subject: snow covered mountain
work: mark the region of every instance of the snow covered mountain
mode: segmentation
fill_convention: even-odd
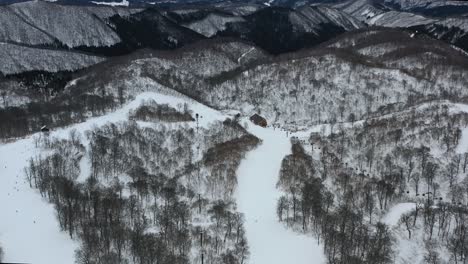
[[[424,35],[447,42],[468,51],[467,40],[467,29],[468,25],[464,11],[464,7],[468,7],[468,3],[461,1],[392,1],[359,0],[357,1],[346,1],[328,4],[371,26],[378,26],[392,28],[398,28],[409,29],[415,33]]]
[[[385,4],[406,11],[412,11],[420,13],[427,15],[441,17],[445,17],[451,15],[464,15],[468,14],[468,3],[465,1],[459,1],[455,0],[451,1],[443,0],[434,0],[430,1],[420,0],[385,0]]]
[[[337,35],[344,32],[360,28],[364,25],[357,20],[335,9],[324,7],[304,6],[294,10],[283,8],[266,8],[245,17],[245,22],[230,23],[225,31],[219,33],[223,36],[238,37],[254,42],[257,45],[270,52],[276,54],[316,45]]]
[[[295,10],[286,8],[270,7],[248,12],[243,12],[239,13],[235,7],[222,5],[211,8],[200,8],[178,9],[172,10],[165,15],[182,26],[190,29],[206,37],[212,38],[217,37],[231,37],[243,39],[252,42],[266,50],[272,53],[282,53],[317,44],[329,39],[340,33],[356,29],[364,26],[361,22],[344,13],[332,8],[326,7],[318,7],[304,6]]]
[[[34,1],[0,5],[0,19],[6,26],[0,29],[0,157],[0,262],[170,264],[211,263],[242,264],[326,263],[375,264],[456,264],[468,261],[468,78],[468,62],[464,3],[458,1],[346,0],[285,1],[182,1],[150,4],[144,1],[116,2],[130,7],[112,7],[110,1],[52,2]],[[256,125],[254,113],[268,125]]]
[[[18,45],[4,43],[0,43],[0,56],[2,59],[2,63],[0,66],[0,73],[4,75],[9,75],[23,72],[40,71],[50,72],[67,71],[73,71],[84,68],[98,63],[104,61],[104,58],[75,52],[70,52],[45,48],[41,49]]]
[[[102,46],[110,46],[119,42],[120,40],[117,34],[109,28],[103,20],[109,17],[117,14],[125,16],[137,11],[138,10],[120,9],[107,7],[101,8],[76,7],[70,6],[63,6],[41,1],[29,1],[0,7],[0,19],[2,22],[1,36],[0,41],[34,45],[64,45],[68,47],[89,46],[93,47]]]

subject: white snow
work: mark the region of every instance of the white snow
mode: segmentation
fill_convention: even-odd
[[[465,154],[463,153],[468,152],[468,127],[464,127],[466,128],[462,129],[462,134],[458,145],[456,149],[456,153],[461,154]],[[452,113],[463,112],[468,113],[468,105],[464,104],[453,104],[450,110]]]
[[[255,50],[255,48],[253,47],[251,48],[246,52],[241,55],[238,59],[237,61],[239,65],[241,62],[241,61],[246,55]]]
[[[0,65],[0,72],[7,74],[13,74],[28,71],[43,71],[54,72],[67,70],[72,71],[87,67],[96,64],[105,60],[103,57],[92,56],[74,52],[49,49],[45,49],[35,48],[12,44],[4,43],[0,43],[0,57],[2,58],[2,62]]]
[[[416,207],[415,203],[399,203],[392,207],[384,217],[383,216],[382,222],[392,227],[397,225],[402,215],[411,211],[415,209]]]
[[[113,7],[118,6],[124,6],[128,7],[129,5],[129,1],[127,0],[122,0],[122,2],[101,2],[93,1],[91,2],[97,5],[100,5],[115,6]]]
[[[369,19],[368,22],[369,24],[394,28],[402,27],[403,28],[420,25],[424,25],[436,22],[437,20],[418,15],[412,13],[395,11],[388,11],[390,12],[383,13]]]
[[[286,132],[269,128],[262,128],[249,123],[249,132],[260,138],[263,142],[255,149],[248,153],[238,169],[238,189],[236,193],[239,211],[245,214],[245,225],[247,238],[251,254],[249,264],[279,264],[292,263],[296,264],[325,263],[322,247],[318,245],[314,238],[288,230],[278,219],[276,215],[276,206],[280,193],[276,188],[282,159],[291,152],[291,145],[289,140],[286,136]]]
[[[5,252],[5,262],[32,263],[39,264],[58,263],[73,263],[74,253],[77,243],[69,239],[68,235],[64,232],[60,232],[58,223],[55,216],[55,210],[52,205],[42,199],[39,193],[30,188],[24,177],[23,168],[27,166],[28,159],[38,152],[34,148],[32,137],[12,143],[0,146],[0,209],[1,213],[0,228],[0,242]]]
[[[207,37],[211,37],[215,35],[219,32],[225,30],[228,23],[241,22],[245,20],[240,17],[223,15],[215,14],[210,14],[202,19],[182,25],[193,30]]]
[[[271,5],[274,1],[275,0],[270,0],[267,2],[262,3],[267,6],[271,6]]]
[[[62,5],[41,1],[26,1],[22,2],[0,7],[0,39],[6,42],[20,43],[28,45],[48,44],[52,44],[57,40],[61,43],[69,47],[87,46],[90,47],[111,46],[121,41],[119,37],[106,23],[103,18],[112,16],[114,14],[127,14],[134,11],[127,11],[116,9],[94,7],[95,11],[86,6]]]
[[[464,153],[468,152],[468,128],[464,128],[462,131],[461,140],[460,138],[459,143],[456,149],[456,153],[460,154],[464,154]]]

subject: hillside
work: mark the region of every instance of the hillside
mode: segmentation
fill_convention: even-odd
[[[114,8],[95,8],[91,9],[84,7],[63,6],[41,1],[29,1],[0,7],[0,21],[4,21],[0,34],[1,38],[0,41],[34,45],[63,45],[69,47],[88,46],[92,47],[103,46],[110,46],[120,42],[118,35],[107,26],[104,20],[105,19],[117,14],[125,16],[135,12],[127,9],[121,10]]]
[[[0,73],[4,75],[10,75],[24,72],[39,71],[49,72],[68,71],[75,71],[98,63],[104,61],[104,58],[91,55],[59,50],[49,49],[41,49],[12,44],[0,43],[0,55],[3,59],[0,68]]]
[[[0,223],[0,262],[63,263],[182,264],[208,263],[225,264],[343,263],[358,264],[458,264],[468,261],[468,178],[468,63],[464,3],[459,1],[342,0],[204,1],[147,2],[143,0],[117,2],[80,0],[75,2],[14,1],[0,6],[0,19],[5,25],[0,31],[0,188],[0,209],[5,217]]]

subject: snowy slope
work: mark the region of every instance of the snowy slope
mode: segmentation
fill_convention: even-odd
[[[23,169],[27,166],[29,158],[38,152],[35,150],[32,137],[12,143],[0,146],[0,202],[0,209],[2,213],[2,219],[0,222],[0,240],[5,252],[5,262],[25,262],[41,264],[54,263],[73,263],[74,255],[74,251],[77,247],[77,243],[70,240],[66,233],[60,232],[58,223],[55,216],[55,210],[52,205],[45,202],[38,193],[31,189],[24,178]]]
[[[417,12],[433,14],[440,16],[446,16],[451,13],[456,12],[466,12],[468,5],[467,1],[453,0],[392,0],[386,0],[383,2],[387,5],[403,10],[413,10]]]
[[[2,25],[0,29],[0,41],[26,44],[30,45],[49,44],[56,44],[56,40],[69,47],[86,46],[110,46],[121,41],[118,35],[108,26],[104,20],[114,15],[127,16],[133,13],[140,11],[139,9],[128,9],[113,7],[93,7],[60,5],[53,3],[38,1],[29,1],[5,6],[0,6],[0,21]]]
[[[97,5],[100,5],[115,6],[113,7],[118,6],[124,6],[128,7],[129,6],[129,2],[127,0],[123,0],[120,2],[103,2],[93,1],[91,2]]]
[[[85,9],[77,7],[70,7],[36,1],[21,3],[9,6],[14,14],[22,18],[26,23],[31,24],[35,27],[58,40],[62,43],[69,47],[84,46],[109,46],[119,42],[120,40],[116,33],[94,14]]]
[[[353,17],[347,14],[336,9],[322,6],[304,6],[297,9],[296,12],[291,12],[290,17],[291,21],[294,26],[303,30],[307,32],[314,32],[320,29],[327,24],[331,24],[337,27],[341,27],[347,31],[361,28],[363,25],[360,21]]]
[[[351,0],[340,3],[335,4],[332,6],[350,15],[359,20],[364,21],[382,13],[384,13],[382,9],[374,5],[373,1],[369,0]]]
[[[0,240],[5,252],[5,261],[16,262],[27,262],[41,264],[53,264],[74,263],[74,250],[78,247],[77,242],[71,240],[65,232],[60,232],[54,208],[43,199],[37,191],[31,188],[24,177],[24,169],[28,164],[29,159],[40,154],[39,149],[35,148],[35,138],[42,135],[37,134],[14,142],[0,145],[0,201],[0,211],[2,211],[2,221],[0,221]],[[51,132],[50,137],[66,138],[71,130],[85,131],[97,126],[102,126],[109,122],[113,123],[126,120],[129,111],[138,107],[143,100],[153,99],[162,104],[166,103],[174,107],[182,103],[188,103],[191,109],[205,117],[199,121],[199,126],[206,126],[216,120],[224,120],[226,115],[188,99],[159,93],[147,92],[139,95],[130,103],[113,113],[103,116],[90,119],[85,122]]]
[[[297,234],[288,230],[277,221],[275,207],[279,193],[275,186],[282,158],[290,152],[290,143],[284,132],[265,129],[250,125],[249,131],[262,139],[263,143],[260,147],[247,155],[238,171],[239,181],[237,196],[240,210],[244,212],[247,220],[247,234],[252,256],[249,263],[262,264],[287,263],[291,256],[297,257],[295,264],[308,263],[312,259],[324,263],[321,248],[313,238]],[[36,135],[0,146],[0,159],[2,163],[0,169],[0,199],[8,202],[0,204],[0,210],[5,213],[0,225],[0,239],[6,254],[6,261],[42,263],[73,263],[74,251],[77,247],[77,242],[71,240],[65,232],[60,232],[54,210],[35,190],[31,189],[24,178],[23,170],[29,158],[41,154],[34,144]],[[127,120],[127,113],[138,106],[144,100],[152,99],[161,104],[168,104],[174,107],[187,102],[190,109],[203,117],[198,125],[207,126],[217,120],[224,120],[228,115],[212,109],[183,96],[157,92],[147,92],[139,95],[131,102],[116,112],[51,132],[51,137],[66,138],[72,130],[84,131],[109,123]]]
[[[71,71],[86,67],[100,62],[104,60],[104,58],[77,53],[50,49],[38,49],[12,44],[0,43],[0,58],[2,58],[2,62],[0,65],[0,72],[4,74],[13,74],[28,71],[32,71],[36,70],[41,71],[55,72],[64,70]]]
[[[225,16],[217,14],[210,14],[204,18],[200,20],[195,21],[182,25],[191,29],[196,32],[201,34],[207,37],[210,37],[217,34],[217,33],[226,29],[226,24],[233,22],[242,22],[245,20],[241,17],[231,16]]]
[[[318,264],[326,262],[322,252],[322,248],[313,237],[294,233],[279,222],[276,213],[276,202],[281,195],[276,187],[282,159],[291,152],[291,144],[285,132],[268,128],[263,128],[253,125],[249,125],[248,131],[262,140],[262,144],[248,154],[238,169],[238,187],[237,198],[239,210],[245,214],[246,220],[246,231],[251,253],[250,264],[281,264],[290,263],[301,264],[314,263]]]
[[[428,24],[436,22],[437,20],[429,18],[419,15],[406,12],[390,11],[385,13],[380,14],[371,18],[367,21],[369,24],[374,25],[389,27],[400,27],[402,28]]]
[[[398,224],[399,220],[402,215],[415,209],[416,204],[414,203],[399,203],[392,207],[386,215],[382,218],[382,222],[392,227]]]
[[[54,40],[53,37],[30,24],[25,22],[22,18],[14,13],[9,7],[5,6],[0,6],[0,24],[2,25],[0,28],[0,41],[9,42],[21,43],[25,43],[33,45],[46,44],[53,43]]]

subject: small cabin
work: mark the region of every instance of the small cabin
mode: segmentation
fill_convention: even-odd
[[[311,145],[320,144],[321,140],[321,137],[319,132],[312,132],[309,137],[309,142]]]
[[[263,127],[267,127],[267,123],[266,119],[261,116],[257,114],[255,114],[250,117],[250,121],[256,125]]]
[[[41,132],[48,132],[51,130],[46,126],[45,125],[40,128]]]

